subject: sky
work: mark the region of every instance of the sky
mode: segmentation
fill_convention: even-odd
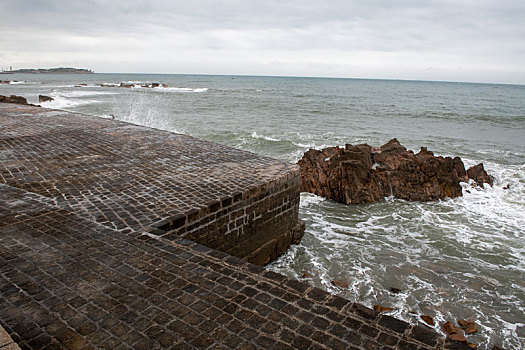
[[[235,0],[161,0],[153,1],[131,0],[0,0],[0,67],[27,68],[47,68],[65,66],[92,69],[98,72],[210,74],[300,76],[488,82],[525,84],[525,0]]]

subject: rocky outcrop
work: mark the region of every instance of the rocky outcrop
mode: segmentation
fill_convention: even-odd
[[[346,204],[354,204],[375,202],[380,201],[389,196],[412,201],[428,201],[461,196],[462,192],[460,181],[467,181],[472,178],[479,185],[486,183],[492,185],[493,180],[485,171],[482,163],[466,171],[461,158],[437,157],[423,146],[419,153],[410,152],[396,140],[392,139],[386,144],[379,148],[374,148],[366,144],[354,145],[347,144],[344,148],[331,147],[320,150],[308,150],[297,164],[301,167],[301,191],[310,192]]]
[[[483,163],[479,164],[469,168],[467,171],[467,178],[474,180],[477,184],[482,184],[486,183],[490,185],[491,186],[493,186],[493,177],[490,175],[485,171]]]
[[[39,103],[48,102],[54,101],[55,100],[51,97],[43,95],[39,95]]]
[[[160,87],[167,88],[168,86],[167,84],[155,83],[148,83],[130,82],[132,83],[127,82],[123,82],[119,84],[111,83],[104,83],[99,85],[102,87],[111,87],[132,88],[156,88]]]
[[[27,105],[28,103],[25,97],[15,95],[7,96],[0,95],[0,103],[9,103]]]

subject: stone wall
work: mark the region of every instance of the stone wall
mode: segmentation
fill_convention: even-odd
[[[300,177],[298,168],[279,178],[262,185],[253,187],[210,203],[205,207],[192,209],[186,212],[158,222],[149,230],[151,234],[165,238],[172,239],[178,236],[186,238],[214,249],[223,251],[258,265],[263,265],[275,259],[289,248],[292,243],[299,243],[304,232],[304,223],[298,219]]]

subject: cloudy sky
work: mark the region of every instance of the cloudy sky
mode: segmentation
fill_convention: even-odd
[[[68,66],[93,69],[97,72],[189,73],[218,74],[311,76],[438,80],[517,83],[525,84],[525,0],[223,0],[162,0],[152,1],[130,0],[0,0],[0,67],[26,68]]]

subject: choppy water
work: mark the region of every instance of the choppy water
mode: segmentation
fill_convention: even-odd
[[[268,268],[299,279],[307,270],[315,275],[310,281],[314,285],[370,306],[378,303],[398,308],[393,314],[411,322],[416,322],[419,314],[433,315],[437,321],[469,319],[478,323],[479,332],[468,340],[480,344],[480,349],[490,348],[495,344],[510,349],[522,349],[525,344],[525,86],[456,83],[302,78],[162,75],[96,74],[89,75],[0,75],[0,79],[25,81],[21,84],[0,85],[0,94],[20,94],[36,104],[40,93],[56,98],[43,106],[106,116],[114,115],[118,119],[188,134],[291,162],[297,161],[307,149],[363,142],[378,146],[396,136],[404,146],[415,150],[424,145],[439,155],[459,155],[468,166],[484,161],[486,169],[497,178],[494,188],[464,192],[464,197],[432,203],[413,203],[392,199],[377,204],[346,206],[309,194],[302,194],[300,216],[308,224],[304,240]],[[169,88],[103,88],[95,85],[102,83],[119,83],[127,81],[168,83]],[[350,285],[349,290],[340,290],[330,284],[333,279],[345,279]],[[403,291],[397,295],[389,292],[392,286]],[[88,87],[73,87],[85,82]],[[510,190],[501,189],[509,183]]]

